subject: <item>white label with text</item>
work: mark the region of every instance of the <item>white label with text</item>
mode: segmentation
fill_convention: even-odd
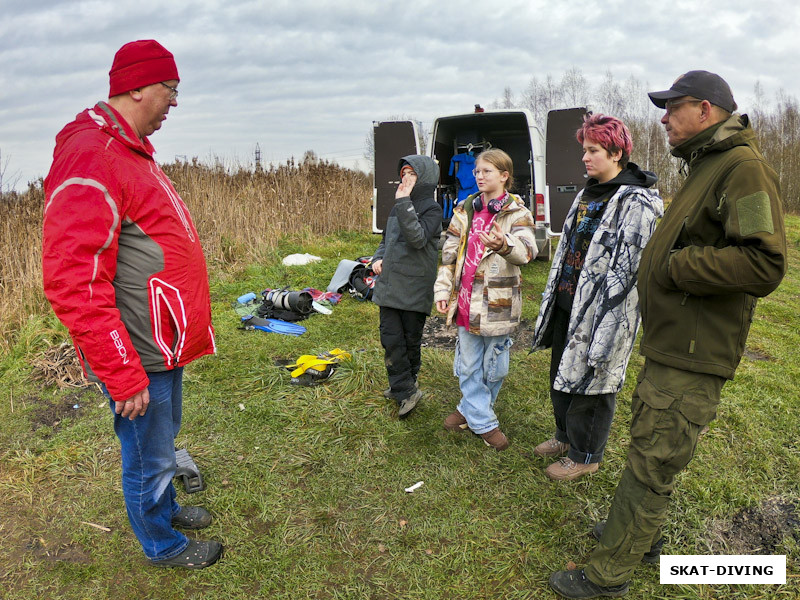
[[[786,584],[786,555],[662,555],[660,559],[660,584]]]

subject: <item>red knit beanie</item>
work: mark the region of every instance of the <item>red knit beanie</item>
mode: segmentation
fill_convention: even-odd
[[[125,44],[117,51],[109,74],[110,86],[109,98],[131,90],[169,80],[179,80],[178,71],[173,55],[155,40],[140,40]]]

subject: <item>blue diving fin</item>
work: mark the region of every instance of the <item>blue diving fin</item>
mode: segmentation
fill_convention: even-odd
[[[245,329],[255,329],[267,332],[271,332],[286,335],[297,336],[301,335],[307,331],[305,327],[298,324],[277,319],[270,318],[266,319],[254,316],[246,316],[242,318],[242,322]]]

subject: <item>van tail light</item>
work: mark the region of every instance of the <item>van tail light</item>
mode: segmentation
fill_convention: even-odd
[[[535,221],[539,222],[543,222],[545,219],[545,211],[544,194],[535,194]]]

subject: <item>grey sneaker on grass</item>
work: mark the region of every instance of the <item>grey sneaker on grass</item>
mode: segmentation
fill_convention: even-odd
[[[415,407],[423,395],[422,391],[417,388],[411,396],[399,401],[398,417],[402,418],[406,418]]]

